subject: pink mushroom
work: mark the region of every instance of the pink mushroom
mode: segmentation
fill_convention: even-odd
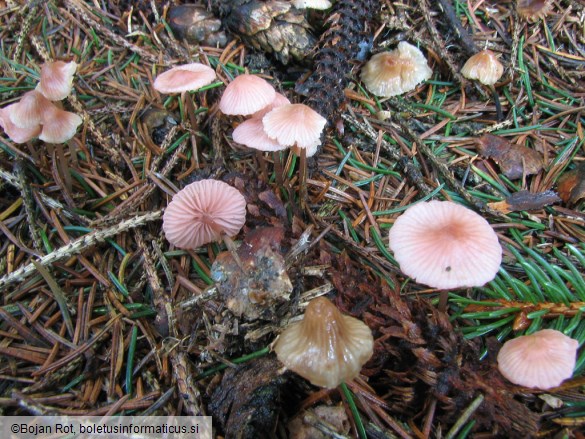
[[[19,103],[14,103],[4,108],[0,109],[0,125],[4,130],[7,136],[14,142],[18,144],[26,142],[38,136],[41,131],[41,125],[38,124],[29,128],[18,128],[10,119],[10,114],[13,113],[15,107]]]
[[[210,67],[200,63],[192,63],[174,67],[157,76],[153,85],[156,90],[162,93],[180,93],[198,89],[213,82],[216,78],[216,72]]]
[[[265,132],[271,138],[275,138],[279,144],[286,146],[295,146],[299,148],[306,149],[306,156],[310,157],[316,153],[318,145],[321,143],[320,137],[326,123],[326,119],[308,106],[303,104],[286,104],[278,107],[267,113],[262,120]]]
[[[451,201],[432,201],[418,203],[408,208],[395,222],[390,231],[390,247],[403,273],[420,283],[441,289],[481,286],[495,277],[501,264],[502,250],[495,232],[485,219],[471,210]]]
[[[177,247],[185,249],[195,249],[209,242],[221,240],[223,235],[230,237],[236,235],[245,223],[246,209],[246,200],[237,189],[219,180],[208,179],[195,182],[186,186],[174,196],[164,212],[163,219],[163,229],[167,240]]]
[[[257,76],[249,74],[243,74],[238,76],[227,86],[222,95],[219,105],[220,110],[227,115],[250,115],[265,108],[272,103],[275,98],[276,92],[272,86],[265,80]]]
[[[517,337],[506,342],[499,351],[497,359],[499,369],[503,376],[513,383],[527,387],[546,390],[558,386],[565,380],[571,377],[576,363],[576,358],[579,342],[565,335],[559,331],[551,329],[544,329],[529,335]]]
[[[286,149],[288,147],[282,145],[275,139],[268,136],[264,130],[262,117],[273,109],[286,104],[290,104],[290,101],[280,93],[276,93],[273,102],[263,109],[253,114],[253,116],[236,127],[233,132],[232,136],[234,141],[256,150],[263,151],[268,151],[272,152]]]
[[[74,62],[55,61],[46,63],[41,67],[40,81],[35,89],[42,94],[48,99],[52,101],[58,101],[63,99],[69,95],[72,89],[73,77],[77,69],[77,64]]]
[[[41,122],[42,128],[39,138],[41,140],[48,143],[63,143],[72,138],[75,134],[79,126],[83,121],[81,117],[74,113],[63,110],[52,104],[44,109]]]

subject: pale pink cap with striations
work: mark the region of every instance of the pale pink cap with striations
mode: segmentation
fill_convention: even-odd
[[[275,139],[270,138],[265,132],[263,127],[262,118],[257,117],[253,117],[243,122],[234,129],[232,136],[234,141],[250,148],[262,151],[267,151],[271,152],[283,150],[287,148],[287,146],[283,146]]]
[[[321,143],[320,136],[326,124],[326,119],[318,113],[306,105],[302,104],[287,104],[278,107],[266,114],[263,119],[264,130],[269,137],[274,138],[282,145],[287,146],[297,146],[301,148],[307,148],[307,156],[310,157],[316,152],[317,146]]]
[[[453,202],[447,201],[431,201],[418,203],[408,208],[395,222],[390,231],[390,247],[403,273],[412,278],[417,282],[435,288],[442,289],[481,286],[490,281],[496,276],[501,263],[502,249],[496,234],[490,225],[484,218],[473,211]]]
[[[255,75],[247,74],[243,74],[236,77],[232,82],[228,84],[222,95],[219,105],[220,110],[227,115],[250,115],[261,110],[271,104],[275,98],[276,92],[272,85],[262,78]]]
[[[11,107],[11,111],[9,115],[11,123],[20,128],[32,128],[37,126],[41,123],[44,111],[54,106],[54,104],[36,90],[31,90],[33,91],[26,92],[16,104]]]
[[[163,229],[167,240],[178,248],[189,249],[195,249],[207,243],[220,240],[222,235],[233,236],[237,234],[245,223],[246,211],[246,202],[244,196],[235,188],[219,180],[208,179],[191,183],[175,194],[166,209],[163,216]]]
[[[42,130],[39,136],[39,139],[48,143],[63,143],[73,138],[79,126],[84,120],[77,114],[63,110],[52,104],[43,110],[42,121]]]
[[[179,93],[187,91],[196,90],[213,82],[216,78],[216,72],[210,67],[200,63],[193,63],[176,66],[158,75],[154,82],[154,88],[161,93]]]
[[[529,335],[517,337],[504,343],[498,354],[498,367],[503,376],[513,383],[527,387],[545,390],[559,386],[565,380],[571,377],[576,363],[576,359],[579,342],[565,335],[559,331],[551,329],[544,329]]]
[[[41,126],[40,124],[27,128],[20,128],[13,124],[10,118],[10,114],[14,111],[14,107],[19,103],[15,103],[1,109],[0,110],[0,125],[4,130],[7,136],[14,142],[18,144],[26,142],[38,136],[41,131]]]
[[[48,99],[52,101],[58,101],[63,99],[71,93],[73,81],[73,77],[77,69],[77,64],[74,62],[55,61],[53,62],[45,63],[41,68],[40,81],[36,88],[36,90],[43,94]]]

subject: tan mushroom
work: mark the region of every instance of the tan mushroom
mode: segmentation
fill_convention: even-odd
[[[341,314],[334,304],[325,297],[319,297],[311,301],[307,307],[302,321],[293,323],[281,333],[273,346],[279,360],[289,369],[295,372],[315,385],[327,388],[335,388],[343,382],[348,381],[356,377],[363,366],[373,354],[373,337],[370,328],[359,320],[353,317]]]

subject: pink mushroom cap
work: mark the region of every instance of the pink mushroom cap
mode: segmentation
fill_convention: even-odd
[[[22,96],[19,102],[12,106],[9,116],[12,123],[19,128],[32,128],[38,126],[41,122],[45,110],[54,106],[55,105],[39,92],[35,90],[31,90]]]
[[[268,136],[264,130],[262,119],[265,114],[280,106],[291,103],[288,99],[280,93],[276,93],[273,102],[261,110],[253,114],[253,116],[236,127],[233,132],[232,137],[235,142],[242,144],[250,148],[259,150],[272,152],[286,149],[288,147],[282,145],[275,139]]]
[[[210,67],[200,63],[192,63],[174,67],[157,76],[153,84],[155,89],[162,93],[180,93],[186,91],[196,90],[213,82],[216,78],[216,72]]]
[[[189,249],[195,249],[207,243],[220,240],[222,235],[233,236],[237,234],[245,223],[246,209],[246,202],[244,196],[235,188],[219,180],[208,179],[195,182],[186,186],[174,196],[163,214],[163,229],[167,240],[178,248]]]
[[[253,149],[272,152],[286,149],[288,147],[282,145],[275,139],[271,138],[265,133],[261,117],[253,117],[243,122],[234,129],[232,136],[234,141]]]
[[[236,77],[232,82],[228,84],[222,95],[219,105],[220,110],[227,115],[250,115],[259,111],[271,104],[274,101],[276,93],[272,85],[262,78],[249,74],[243,74]]]
[[[41,122],[42,126],[42,130],[39,136],[39,139],[48,143],[63,143],[71,139],[75,134],[79,126],[84,120],[77,114],[63,110],[53,104],[52,104],[44,109]]]
[[[7,136],[14,142],[18,144],[24,143],[38,136],[41,131],[41,126],[40,124],[27,128],[18,128],[10,119],[10,114],[14,111],[14,107],[19,103],[15,103],[1,109],[0,110],[0,125],[4,130]]]
[[[501,262],[502,250],[495,232],[485,219],[471,210],[451,201],[432,201],[418,203],[408,208],[395,222],[390,231],[390,247],[403,273],[412,278],[418,283],[441,289],[481,286],[493,279],[497,273]]]
[[[278,107],[267,113],[262,119],[265,133],[270,137],[275,138],[281,145],[288,146],[297,146],[301,148],[307,148],[307,156],[310,157],[316,152],[317,146],[321,143],[320,136],[326,124],[326,119],[308,106],[303,104],[287,104]]]
[[[52,101],[58,101],[63,99],[69,95],[72,89],[73,77],[77,69],[77,64],[74,62],[55,61],[46,63],[41,67],[40,81],[36,88],[36,90],[43,94],[48,99]]]
[[[551,329],[544,329],[529,335],[517,337],[504,343],[498,354],[498,367],[503,376],[513,383],[527,387],[545,390],[559,386],[563,381],[571,377],[576,363],[577,350],[579,345],[578,341],[567,336],[559,331]]]

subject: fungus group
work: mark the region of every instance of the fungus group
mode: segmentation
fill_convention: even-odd
[[[234,129],[233,137],[235,141],[253,149],[264,151],[279,151],[291,147],[298,148],[293,151],[301,156],[299,149],[305,149],[307,158],[314,155],[318,146],[321,142],[320,137],[326,122],[324,118],[305,104],[291,104],[289,100],[278,92],[265,80],[255,75],[243,74],[236,77],[226,88],[220,100],[219,107],[224,114],[233,115],[252,116]]]
[[[78,127],[82,122],[82,118],[74,113],[66,111],[52,101],[61,101],[71,93],[73,77],[78,65],[74,62],[65,63],[62,60],[44,64],[41,68],[40,80],[35,90],[27,91],[19,101],[0,109],[0,125],[11,140],[16,143],[24,143],[36,137],[47,143],[61,143],[65,142],[73,137]]]

